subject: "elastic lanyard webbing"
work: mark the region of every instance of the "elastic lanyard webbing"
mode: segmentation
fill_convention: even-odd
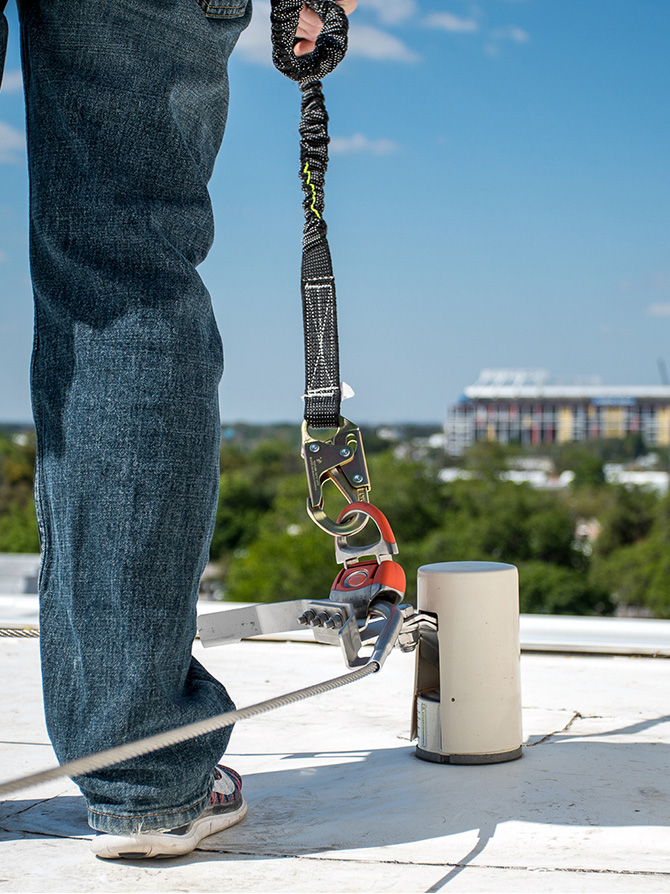
[[[324,102],[321,82],[315,78],[299,82],[302,93],[300,175],[304,194],[303,207],[305,218],[303,234],[303,251],[301,281],[305,360],[304,418],[310,428],[335,428],[339,425],[341,395],[335,282],[327,236],[327,226],[323,218],[325,173],[328,161],[328,118]]]
[[[305,399],[304,418],[309,428],[338,428],[340,416],[340,377],[334,278],[323,213],[324,200],[323,187],[328,158],[327,118],[320,79],[333,70],[346,53],[348,33],[348,19],[342,7],[332,0],[305,0],[308,6],[318,14],[322,22],[322,29],[312,52],[306,55],[295,56],[294,48],[303,0],[271,0],[271,13],[273,60],[277,68],[288,77],[298,82],[302,91],[301,142],[301,178],[305,197],[303,203],[305,218],[301,283],[305,350]]]

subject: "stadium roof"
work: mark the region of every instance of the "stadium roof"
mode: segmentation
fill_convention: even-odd
[[[470,399],[507,400],[533,399],[538,400],[601,400],[611,402],[625,402],[643,399],[652,400],[670,400],[670,385],[603,385],[593,377],[561,382],[552,380],[545,370],[504,369],[487,369],[482,371],[476,382],[464,389],[465,396]]]

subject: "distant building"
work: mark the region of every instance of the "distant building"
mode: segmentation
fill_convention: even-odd
[[[458,402],[449,409],[445,428],[448,453],[457,455],[474,442],[483,440],[530,445],[561,443],[601,438],[620,438],[639,433],[647,446],[670,445],[670,385],[604,386],[593,380],[563,384],[552,381],[544,370],[488,369],[482,372],[477,382],[466,388]]]

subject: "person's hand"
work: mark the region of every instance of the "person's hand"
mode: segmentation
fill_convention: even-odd
[[[322,22],[318,15],[303,2],[302,9],[300,13],[298,27],[296,31],[297,42],[294,46],[294,52],[296,56],[304,55],[312,52],[315,48],[316,40],[322,29]],[[351,14],[357,6],[357,0],[336,0],[337,4],[342,7],[347,15]]]

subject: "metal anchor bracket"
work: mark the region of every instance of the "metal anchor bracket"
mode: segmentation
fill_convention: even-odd
[[[198,619],[198,631],[202,644],[206,647],[235,643],[244,638],[310,628],[317,642],[340,644],[345,662],[349,668],[361,667],[373,661],[381,667],[395,645],[408,652],[415,647],[418,636],[403,634],[403,627],[413,619],[414,609],[409,605],[398,606],[379,598],[371,607],[369,616],[362,620],[356,619],[352,604],[327,600],[298,600],[267,604],[263,603],[202,615]],[[362,645],[375,640],[372,654],[368,657],[360,656]]]
[[[303,629],[305,624],[304,618],[311,612],[314,618],[328,609],[327,618],[321,620],[318,626],[323,626],[326,620],[333,619],[329,627],[335,629],[337,614],[342,620],[342,628],[352,613],[348,606],[342,608],[329,602],[303,599],[273,603],[260,603],[213,613],[203,614],[198,617],[198,632],[202,642],[205,647],[235,643],[244,638]]]
[[[348,604],[305,599],[273,603],[263,603],[198,616],[198,631],[203,647],[231,644],[249,637],[280,633],[308,628],[312,630],[316,641],[334,643],[340,643],[348,666],[353,667],[362,643],[353,610]]]

